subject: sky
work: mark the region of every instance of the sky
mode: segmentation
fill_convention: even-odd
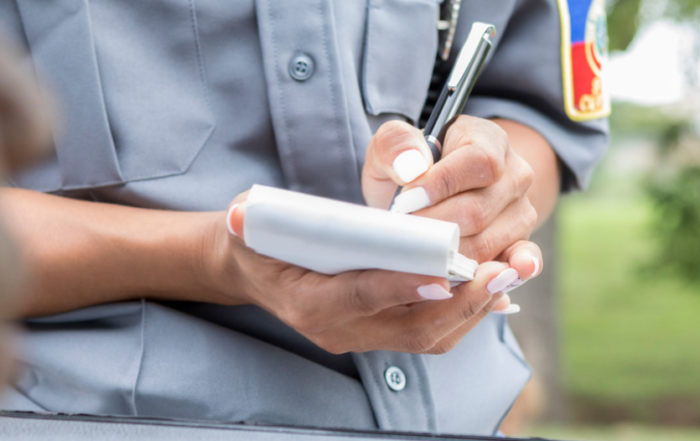
[[[687,96],[688,88],[684,70],[683,60],[689,56],[691,36],[693,31],[673,23],[665,21],[657,21],[640,30],[637,36],[625,52],[611,54],[606,76],[610,86],[610,90],[613,100],[631,102],[648,106],[671,104],[681,101]]]

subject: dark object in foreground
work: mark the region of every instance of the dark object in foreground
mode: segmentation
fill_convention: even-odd
[[[440,440],[462,440],[485,441],[514,440],[515,438],[482,437],[422,434],[418,433],[318,429],[301,427],[279,426],[255,426],[232,423],[224,423],[197,421],[80,415],[50,414],[39,414],[28,412],[10,412],[0,411],[0,439],[9,441],[20,440],[38,440],[42,439],[59,441],[106,440],[156,440],[173,441],[203,439],[213,441],[220,440],[235,441],[239,440],[252,441],[286,441],[309,440],[346,441],[350,439],[379,440],[412,440],[417,441]]]

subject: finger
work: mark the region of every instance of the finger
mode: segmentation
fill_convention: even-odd
[[[330,315],[337,314],[347,316],[349,311],[353,316],[371,316],[394,306],[407,305],[430,301],[440,301],[452,298],[449,282],[445,278],[378,270],[367,270],[341,274],[334,277],[334,285],[339,295],[329,296],[324,292],[317,301],[322,308],[330,312]]]
[[[455,297],[441,302],[424,302],[415,306],[409,319],[402,317],[397,320],[401,331],[393,330],[395,336],[399,335],[398,339],[394,338],[393,342],[399,346],[393,346],[391,350],[416,353],[424,353],[429,351],[447,336],[474,318],[480,316],[485,307],[489,306],[484,314],[489,313],[498,299],[494,300],[494,293],[497,293],[497,298],[501,297],[500,290],[513,279],[517,277],[517,273],[502,262],[489,262],[479,266],[477,270],[473,281],[459,285],[451,290]]]
[[[500,180],[506,169],[506,156],[512,154],[514,164],[522,168],[521,160],[509,148],[507,136],[499,126],[487,120],[461,115],[450,127],[446,135],[442,155],[442,160],[421,177],[411,182],[397,199],[393,210],[407,213],[444,200],[463,191],[489,186]]]
[[[504,293],[502,297],[496,302],[493,308],[492,312],[497,312],[506,310],[511,304],[511,300],[509,295]]]
[[[227,228],[230,234],[244,239],[244,222],[246,206],[246,201],[249,192],[247,191],[235,198],[229,206],[226,216],[226,222]]]
[[[522,240],[516,242],[505,250],[499,257],[499,260],[508,262],[510,266],[514,268],[518,271],[520,279],[524,281],[537,276],[541,273],[544,264],[541,250],[537,244],[529,241]]]
[[[503,179],[491,187],[465,192],[453,196],[448,199],[429,207],[413,212],[417,215],[457,223],[460,227],[461,236],[470,236],[482,232],[510,205],[518,199],[523,197],[524,193],[515,193],[508,179]],[[522,209],[526,209],[525,202],[519,205]]]
[[[382,125],[372,139],[367,149],[362,176],[362,187],[366,202],[372,207],[388,208],[396,191],[398,185],[404,185],[414,180],[428,169],[432,164],[432,155],[425,141],[421,131],[402,121],[391,121]]]
[[[502,310],[494,310],[493,313],[495,314],[510,315],[518,313],[521,311],[520,305],[511,303],[508,307]]]
[[[275,305],[283,321],[328,351],[335,353],[391,348],[397,335],[404,323],[405,319],[415,305],[426,303],[439,303],[451,298],[449,282],[443,278],[377,270],[347,272],[330,276],[309,271],[293,274],[286,296]]]
[[[443,158],[466,146],[490,146],[491,148],[500,149],[502,156],[509,148],[509,144],[507,132],[497,124],[490,120],[467,115],[460,115],[450,127],[446,133],[442,153]]]
[[[484,290],[491,295],[490,300],[484,304],[482,308],[477,311],[467,320],[439,341],[425,353],[434,354],[440,354],[445,353],[453,349],[466,334],[472,330],[486,316],[497,309],[502,310],[507,310],[510,300],[508,296],[502,293],[503,288],[511,283],[517,278],[517,272],[511,268],[504,268],[505,265],[494,262],[487,262],[479,267],[483,273],[488,271],[488,275],[479,281],[482,286],[468,286],[472,283],[467,284],[463,289],[470,290],[479,289]],[[457,292],[454,297],[458,297]]]
[[[532,184],[534,178],[534,174],[531,167],[512,150],[505,157],[505,167],[494,164],[503,160],[489,155],[482,148],[467,147],[456,151],[435,165],[424,175],[406,187],[396,201],[396,205],[408,207],[414,212],[424,207],[437,205],[444,201],[449,201],[457,195],[471,190],[476,191],[483,189],[484,196],[492,198],[482,205],[490,209],[489,212],[499,212],[495,208],[491,208],[494,202],[499,203],[501,208],[514,199],[525,194]],[[418,205],[417,201],[406,201],[410,198],[424,200],[423,205]]]
[[[471,236],[463,237],[460,242],[460,253],[479,262],[484,262],[493,260],[514,243],[520,240],[528,238],[536,223],[537,219],[536,211],[529,203],[526,197],[512,203],[482,232]]]

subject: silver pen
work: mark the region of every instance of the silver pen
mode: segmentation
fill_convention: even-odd
[[[490,39],[495,35],[495,26],[487,23],[476,22],[472,24],[469,35],[458,56],[424,129],[424,137],[431,151],[435,163],[441,159],[442,147],[446,132],[462,112],[492,46]],[[398,188],[396,195],[400,193],[402,187]]]
[[[451,125],[462,112],[483,66],[485,60],[492,46],[490,39],[495,33],[495,27],[489,23],[474,22],[468,37],[459,54],[451,72],[424,129],[424,136],[433,154],[433,158],[436,163],[441,157],[442,145],[446,132]]]

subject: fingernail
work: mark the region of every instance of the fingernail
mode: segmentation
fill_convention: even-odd
[[[517,304],[510,304],[506,309],[499,311],[492,311],[492,313],[496,314],[500,314],[507,315],[519,313],[521,309],[519,305]]]
[[[532,255],[531,258],[534,263],[535,268],[532,274],[530,275],[533,277],[537,275],[539,271],[540,263],[539,265],[539,260],[536,256]]]
[[[233,235],[234,236],[238,236],[236,232],[233,230],[232,223],[232,216],[239,205],[240,204],[233,204],[229,209],[227,213],[226,220],[227,230],[228,228],[229,233]]]
[[[493,294],[500,292],[518,278],[518,274],[516,270],[512,268],[508,268],[502,272],[487,284],[487,291]]]
[[[419,150],[412,149],[401,153],[395,159],[393,163],[393,169],[397,176],[405,183],[409,183],[428,170],[429,165]]]
[[[504,293],[507,293],[523,285],[523,284],[527,282],[523,280],[519,278],[518,278],[501,291]]]
[[[430,205],[430,201],[426,191],[423,187],[416,187],[400,194],[396,197],[390,211],[402,213],[410,213],[426,207]]]
[[[429,300],[442,300],[447,299],[453,297],[453,296],[450,292],[445,290],[441,285],[435,284],[428,285],[419,286],[417,289],[418,294],[422,297]]]

